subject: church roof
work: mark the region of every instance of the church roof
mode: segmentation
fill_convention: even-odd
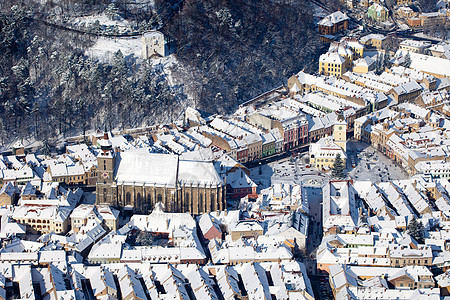
[[[166,185],[169,187],[174,187],[176,183],[176,174],[178,157],[174,155],[159,154],[149,153],[145,151],[138,151],[135,150],[123,152],[117,157],[116,166],[116,180],[118,184],[125,183],[138,183],[143,184],[143,183],[159,185]]]
[[[179,162],[178,181],[183,184],[183,183],[190,184],[210,185],[217,186],[222,184],[222,181],[217,172],[212,162],[198,161],[180,160]]]
[[[181,160],[177,155],[150,153],[143,149],[130,150],[132,151],[121,152],[116,161],[116,174],[115,179],[118,184],[131,184],[165,186],[175,188],[177,181],[181,184],[207,186],[211,185],[214,186],[221,185],[222,181],[217,173],[212,162],[205,161]]]

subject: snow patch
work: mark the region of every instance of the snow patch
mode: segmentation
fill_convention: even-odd
[[[172,71],[171,69],[176,66],[179,65],[178,61],[175,56],[174,54],[168,56],[151,60],[152,66],[157,69],[160,68],[163,73],[165,74],[168,81],[168,84],[173,87],[177,84],[173,76],[172,75]]]
[[[108,62],[119,49],[125,57],[130,55],[134,55],[139,58],[141,57],[142,47],[141,37],[123,38],[113,38],[99,37],[95,44],[85,52],[90,58],[98,59],[104,62]]]
[[[89,16],[79,17],[75,18],[72,20],[72,24],[76,26],[80,26],[84,24],[86,26],[88,26],[98,21],[100,25],[105,26],[115,26],[119,27],[119,31],[125,31],[125,30],[130,28],[130,25],[128,21],[121,18],[117,20],[112,20],[109,18],[103,13],[101,13],[101,14]]]

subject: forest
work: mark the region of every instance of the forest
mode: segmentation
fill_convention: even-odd
[[[173,121],[185,105],[187,94],[191,95],[197,108],[213,113],[227,113],[243,102],[267,90],[283,84],[290,75],[303,69],[313,70],[314,61],[318,59],[317,49],[322,47],[316,36],[310,4],[305,1],[260,1],[254,0],[154,1],[154,10],[150,10],[144,4],[121,0],[113,2],[102,0],[23,1],[17,6],[17,1],[5,0],[0,7],[0,136],[3,146],[19,138],[34,138],[50,146],[58,138],[81,134],[97,128],[128,128]],[[111,15],[117,14],[133,23],[138,30],[159,29],[164,32],[168,40],[176,45],[176,57],[180,64],[172,72],[181,84],[175,88],[170,86],[164,73],[144,60],[126,58],[119,50],[108,63],[86,56],[86,51],[97,39],[96,33],[84,34],[51,26],[41,21],[63,16],[87,15],[104,10]]]
[[[185,65],[189,66],[188,72],[178,72],[179,76],[192,83],[198,108],[211,112],[225,113],[236,107],[240,103],[286,82],[287,78],[305,68],[309,71],[315,71],[314,67],[319,55],[317,49],[321,47],[313,22],[312,9],[307,1],[287,1],[283,2],[248,0],[217,1],[213,0],[200,1],[189,0],[184,3],[182,11],[174,17],[164,29],[165,33],[171,35],[178,45],[177,57]]]

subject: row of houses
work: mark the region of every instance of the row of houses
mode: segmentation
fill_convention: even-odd
[[[198,299],[230,299],[250,297],[257,299],[287,299],[296,298],[315,299],[304,265],[292,259],[296,243],[293,232],[291,217],[281,213],[276,218],[272,212],[259,220],[253,215],[247,220],[240,211],[211,212],[198,217],[198,224],[189,213],[164,213],[158,208],[148,215],[133,215],[129,222],[120,229],[108,228],[109,214],[114,215],[114,211],[105,207],[89,205],[79,205],[71,214],[72,230],[66,235],[59,232],[44,233],[35,241],[17,239],[18,235],[3,240],[3,246],[0,252],[0,271],[2,279],[14,284],[7,285],[4,280],[0,286],[0,297],[5,298],[7,293],[16,292],[25,297],[32,295],[48,296],[60,298],[82,298],[88,293],[99,299],[105,295],[113,296],[121,294],[123,299],[148,299],[148,294],[155,298],[189,299],[193,295]],[[205,241],[209,244],[213,260],[209,263],[202,246]],[[40,278],[44,278],[37,289],[36,281]],[[10,215],[2,214],[2,221]],[[302,238],[304,247],[307,235]]]
[[[429,299],[438,298],[443,295],[448,295],[449,281],[448,268],[449,264],[448,257],[449,246],[448,223],[450,211],[450,199],[448,193],[449,184],[447,179],[434,179],[428,175],[416,175],[409,179],[384,182],[376,184],[368,181],[333,181],[323,187],[323,215],[324,237],[317,251],[317,272],[328,274],[334,297],[353,298],[391,297],[406,299],[420,295]],[[409,229],[415,221],[422,224],[422,235],[417,235]]]
[[[401,165],[411,174],[422,173],[431,174],[436,177],[448,178],[448,163],[447,159],[448,155],[448,122],[443,116],[435,113],[411,103],[405,103],[391,109],[385,109],[362,117],[355,120],[354,138],[369,143]]]

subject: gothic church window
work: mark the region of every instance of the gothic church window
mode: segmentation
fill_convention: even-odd
[[[126,194],[126,201],[125,205],[131,205],[131,195],[128,191]]]

